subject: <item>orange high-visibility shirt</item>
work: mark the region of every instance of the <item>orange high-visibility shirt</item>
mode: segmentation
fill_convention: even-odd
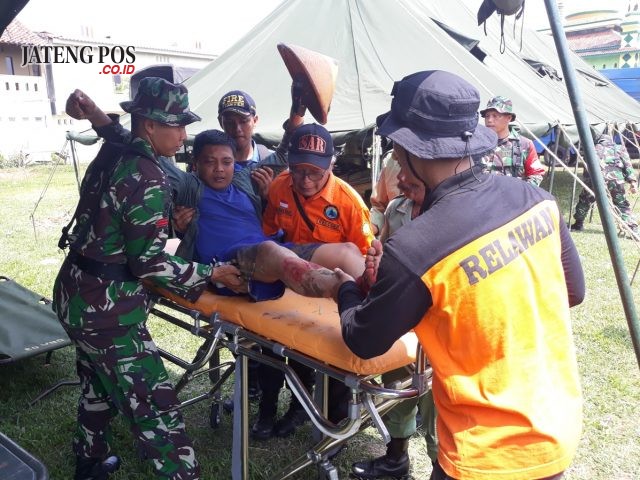
[[[263,228],[266,235],[273,235],[281,228],[285,233],[285,241],[300,243],[330,243],[353,242],[364,255],[374,238],[370,224],[369,212],[364,202],[357,192],[346,182],[332,174],[321,191],[309,198],[298,195],[300,203],[314,227],[312,232],[303,218],[296,205],[290,172],[284,172],[275,179],[270,187],[267,206],[263,218]]]

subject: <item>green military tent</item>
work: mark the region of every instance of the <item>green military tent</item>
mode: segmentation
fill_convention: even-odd
[[[373,124],[377,115],[389,109],[391,88],[395,80],[419,70],[442,69],[457,73],[478,87],[483,103],[496,94],[512,97],[520,121],[527,130],[541,136],[557,123],[571,125],[575,123],[552,38],[527,29],[522,30],[522,50],[520,39],[520,23],[514,31],[509,19],[505,27],[505,51],[501,54],[499,21],[495,17],[487,22],[487,36],[475,20],[475,14],[460,3],[443,0],[354,0],[286,0],[267,17],[211,64],[188,80],[192,107],[204,120],[190,127],[192,135],[205,128],[219,128],[217,120],[217,102],[226,91],[239,89],[248,91],[257,102],[259,121],[256,130],[266,138],[279,138],[282,123],[288,114],[290,78],[276,48],[278,43],[299,45],[336,58],[339,63],[338,80],[327,127],[334,132],[364,129]],[[640,105],[573,54],[573,60],[579,75],[587,114],[591,123],[613,122],[640,123]]]

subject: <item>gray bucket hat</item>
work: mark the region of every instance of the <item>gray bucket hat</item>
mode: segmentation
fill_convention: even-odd
[[[445,159],[460,158],[466,155],[480,155],[496,147],[498,139],[494,131],[478,123],[480,98],[478,90],[462,78],[449,72],[436,70],[419,72],[410,75],[395,83],[391,93],[393,97],[390,112],[377,117],[378,134],[389,138],[416,156],[422,159]]]
[[[125,112],[139,115],[169,126],[185,126],[202,119],[197,115],[189,110],[188,91],[184,85],[171,83],[161,77],[145,77],[140,83],[134,100],[121,102],[120,106]]]

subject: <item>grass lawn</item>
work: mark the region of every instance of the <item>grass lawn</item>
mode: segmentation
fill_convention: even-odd
[[[584,431],[577,456],[565,477],[570,480],[634,480],[640,478],[640,375],[631,343],[602,229],[596,213],[592,223],[587,224],[584,232],[574,234],[587,278],[587,297],[584,304],[572,310],[576,345],[584,393]],[[50,297],[54,279],[63,258],[56,246],[61,227],[68,222],[77,201],[77,188],[71,166],[60,166],[32,219],[31,214],[52,170],[49,165],[24,169],[0,170],[0,201],[3,211],[0,217],[0,273],[45,296]],[[71,347],[54,352],[52,365],[44,367],[42,356],[0,367],[0,430],[42,460],[49,470],[52,479],[65,480],[72,478],[73,462],[70,443],[74,429],[78,387],[68,387],[55,393],[32,408],[27,403],[52,383],[75,377],[74,353]],[[225,415],[219,428],[214,430],[208,427],[208,407],[202,403],[184,410],[188,432],[194,440],[204,479],[230,479],[232,417]],[[305,426],[294,438],[261,443],[251,442],[251,478],[266,479],[303,452],[308,443],[309,426]],[[123,457],[123,466],[113,479],[153,479],[150,469],[138,460],[127,425],[119,419],[114,424],[114,450]],[[377,433],[370,428],[349,442],[337,461],[341,478],[347,478],[351,463],[364,457],[382,454],[385,449]],[[152,319],[148,324],[157,343],[188,356],[198,348],[193,336],[160,320]],[[427,461],[425,443],[417,434],[411,441],[412,476],[417,479],[427,479],[432,467]],[[571,179],[564,171],[556,173],[554,190],[566,215],[571,191]],[[631,240],[621,240],[625,260],[630,277],[640,257],[640,250]],[[181,374],[177,367],[164,362],[175,380]],[[313,469],[307,469],[295,478],[313,478]],[[206,389],[206,381],[192,387],[191,393]],[[640,287],[639,278],[633,288],[635,294]]]

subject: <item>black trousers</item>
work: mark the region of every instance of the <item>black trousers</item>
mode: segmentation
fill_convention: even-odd
[[[258,368],[259,378],[259,383],[262,393],[259,409],[260,418],[267,418],[275,415],[277,411],[277,404],[279,392],[283,385],[285,377],[284,372],[261,363]],[[350,389],[337,380],[330,378],[329,383],[329,411],[328,416],[330,421],[337,423],[348,415],[348,402],[350,398]],[[311,394],[315,381],[315,370],[293,360],[289,359],[289,365],[300,379],[307,391]],[[293,395],[289,408],[294,409],[301,406],[297,398]],[[263,354],[282,361],[281,356],[263,349]]]

